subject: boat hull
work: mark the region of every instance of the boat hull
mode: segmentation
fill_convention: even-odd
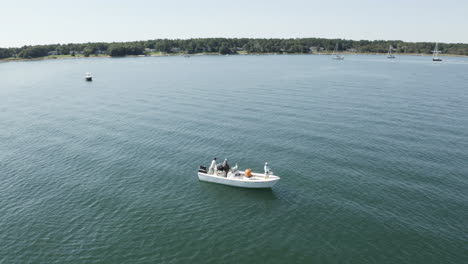
[[[85,77],[85,80],[88,81],[92,81],[92,77]]]
[[[431,60],[436,61],[442,61],[442,59],[438,58],[434,58]]]
[[[247,178],[242,175],[238,177],[227,177],[205,174],[207,173],[198,172],[198,177],[200,181],[215,183],[220,184],[237,187],[244,188],[270,188],[274,186],[280,179],[279,177],[274,175],[270,175],[269,178],[265,178],[263,174],[252,173],[254,174],[251,178]]]

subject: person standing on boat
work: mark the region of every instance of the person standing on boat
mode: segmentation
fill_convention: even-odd
[[[229,171],[230,167],[227,162],[227,159],[225,159],[222,166],[223,166],[224,173],[224,177],[227,177],[227,175]]]
[[[209,168],[209,174],[215,174],[216,172],[216,162],[217,158],[215,157],[212,162]]]
[[[269,178],[269,176],[271,173],[271,169],[266,161],[265,163],[264,169],[265,173],[265,178]]]

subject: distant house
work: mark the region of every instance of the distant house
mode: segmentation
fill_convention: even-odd
[[[70,56],[72,54],[84,54],[84,52],[82,51],[71,51],[69,52]]]
[[[320,47],[316,46],[312,46],[310,47],[309,48],[310,52],[314,53],[318,51]]]
[[[148,52],[155,52],[155,49],[145,48],[145,51]]]
[[[48,56],[55,55],[59,55],[59,52],[57,51],[50,51],[46,54],[48,54]]]
[[[179,48],[171,48],[170,51],[173,52],[181,52],[181,49]]]
[[[100,54],[106,54],[106,52],[101,50],[97,50],[96,49],[95,54],[99,55]]]
[[[358,51],[354,48],[348,48],[347,51],[352,52],[356,52]]]

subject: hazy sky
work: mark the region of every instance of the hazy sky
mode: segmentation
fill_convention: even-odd
[[[163,38],[244,37],[266,38],[315,37],[329,38],[402,40],[406,41],[459,42],[468,43],[468,0],[447,0],[443,1],[425,0],[394,0],[390,1],[366,0],[343,1],[309,0],[195,0],[191,1],[185,0],[144,1],[140,0],[125,1],[115,0],[82,0],[78,1],[50,0],[0,0],[0,47],[11,47],[34,44],[70,43],[124,41]]]

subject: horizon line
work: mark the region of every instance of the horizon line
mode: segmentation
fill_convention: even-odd
[[[76,42],[60,43],[34,44],[24,45],[18,46],[0,47],[5,49],[16,48],[21,48],[27,46],[36,46],[59,45],[77,44],[100,43],[118,43],[135,42],[139,42],[159,40],[181,40],[204,39],[260,39],[278,39],[282,40],[293,39],[322,39],[331,40],[354,41],[370,41],[374,42],[377,41],[394,42],[417,43],[430,43],[453,44],[468,44],[463,42],[445,42],[423,41],[414,41],[394,40],[390,40],[376,39],[372,40],[368,39],[362,39],[358,40],[354,39],[338,38],[312,37],[294,37],[284,38],[272,37],[268,38],[262,37],[206,37],[193,38],[159,38],[140,40],[115,41],[98,41]]]

